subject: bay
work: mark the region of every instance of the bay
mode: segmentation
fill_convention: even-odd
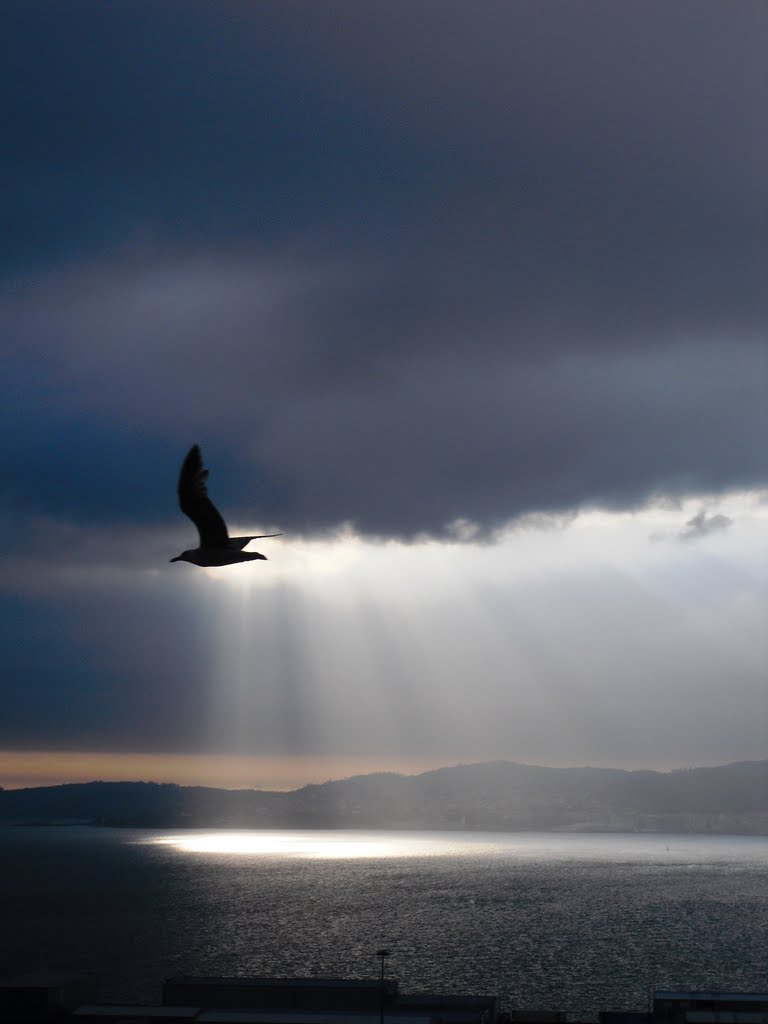
[[[0,829],[0,953],[4,975],[45,968],[87,973],[97,1000],[157,1002],[163,977],[178,973],[376,977],[378,970],[377,948],[391,949],[386,971],[407,991],[461,991],[499,995],[504,1009],[562,1009],[573,1019],[593,1019],[600,1009],[646,1009],[653,989],[670,988],[766,991],[768,982],[768,837],[378,832],[182,832],[54,827]]]

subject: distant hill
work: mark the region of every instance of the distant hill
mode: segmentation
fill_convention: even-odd
[[[132,827],[406,828],[423,829],[694,832],[768,834],[768,760],[665,772],[589,768],[553,768],[500,761],[443,768],[413,776],[381,772],[307,787],[285,793],[250,790],[229,790],[138,782],[102,782],[0,791],[0,822],[30,824],[74,822]]]

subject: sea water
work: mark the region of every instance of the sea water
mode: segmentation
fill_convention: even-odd
[[[574,1018],[592,1018],[601,1009],[647,1009],[650,993],[658,988],[768,990],[768,837],[378,832],[145,831],[50,827],[0,829],[0,975],[43,969],[77,970],[90,978],[94,998],[107,1001],[159,1001],[162,978],[178,973],[377,977],[379,947],[392,951],[385,967],[405,991],[451,991],[498,995],[505,1009],[561,1009]]]

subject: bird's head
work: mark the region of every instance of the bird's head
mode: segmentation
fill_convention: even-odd
[[[186,561],[192,563],[194,562],[193,551],[189,550],[186,550],[179,555],[175,557],[170,560],[171,563],[181,561]]]

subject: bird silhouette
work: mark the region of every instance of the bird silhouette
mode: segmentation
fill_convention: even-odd
[[[181,510],[193,521],[199,532],[199,547],[184,551],[170,562],[185,561],[203,567],[225,565],[254,560],[265,560],[266,556],[257,552],[246,552],[242,550],[251,540],[282,535],[277,534],[229,537],[226,523],[208,495],[206,482],[209,472],[204,466],[199,446],[194,445],[188,453],[182,465],[178,483],[178,493]]]

